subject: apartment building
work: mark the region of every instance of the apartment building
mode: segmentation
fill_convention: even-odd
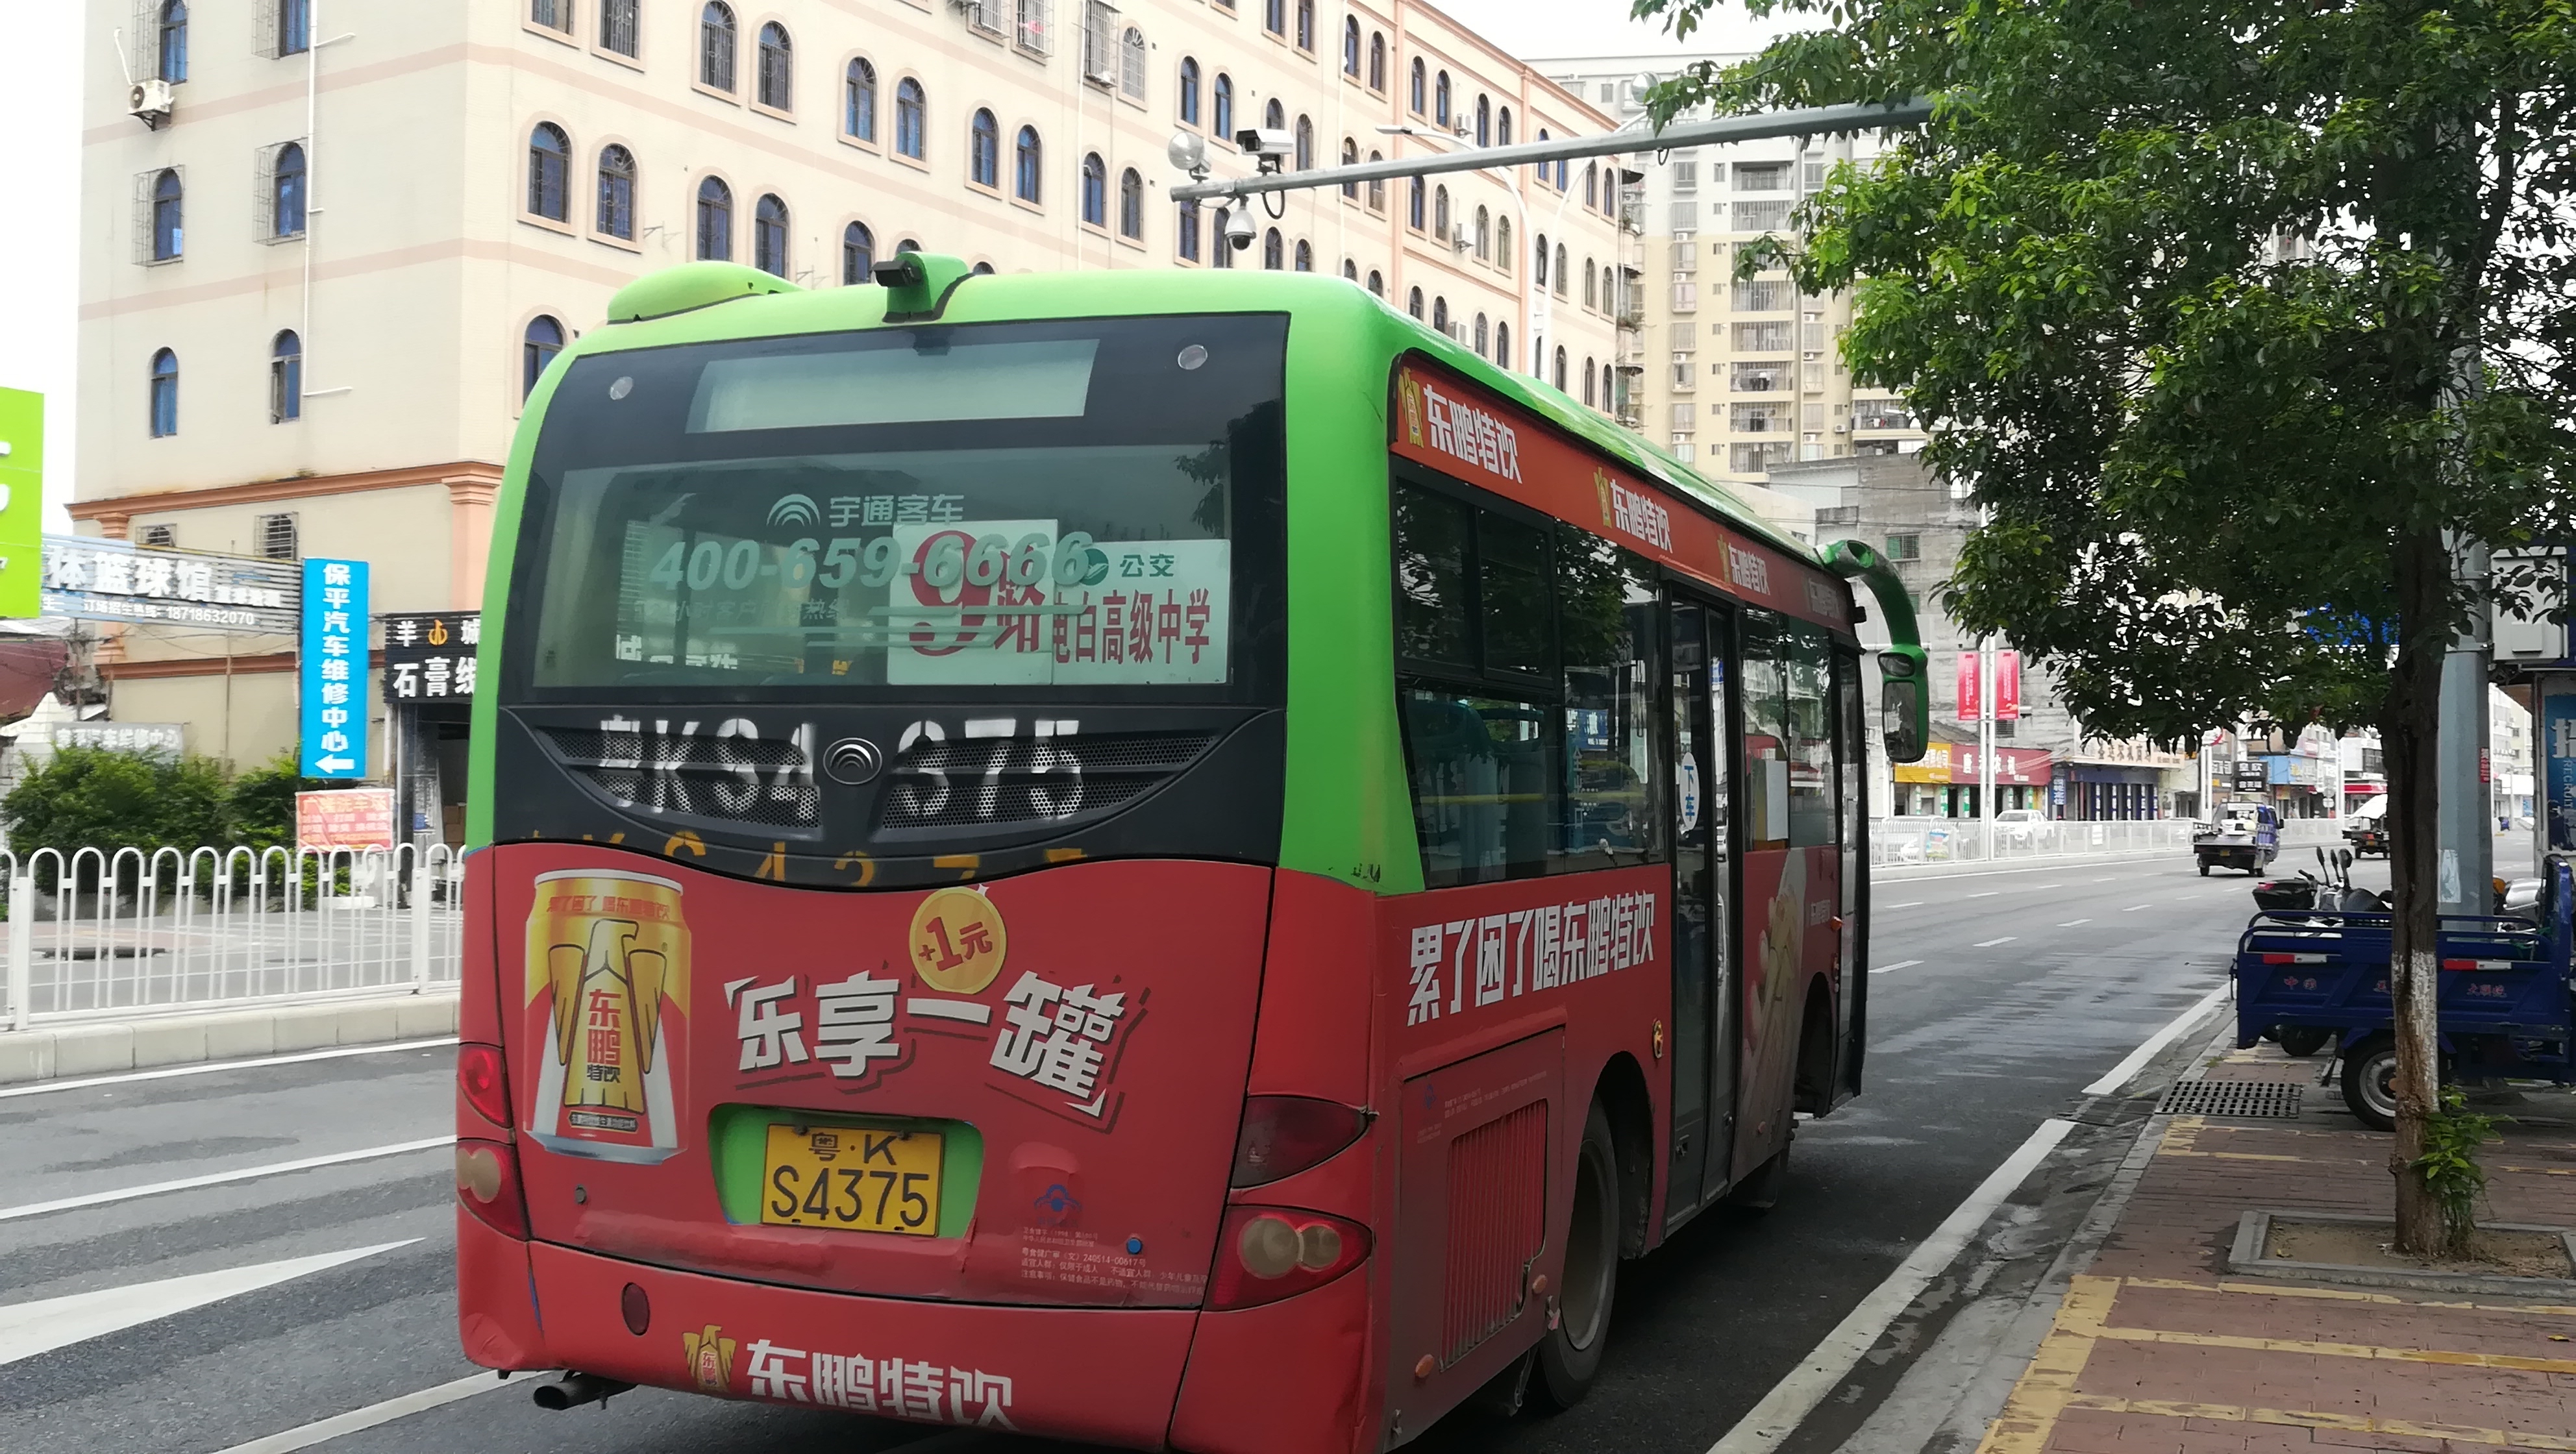
[[[637,275],[695,258],[733,259],[815,288],[863,284],[872,260],[911,247],[963,255],[983,270],[1248,267],[1339,272],[1497,360],[1606,403],[1616,332],[1603,275],[1618,251],[1615,190],[1599,164],[1460,172],[1421,181],[1290,193],[1241,255],[1224,247],[1221,214],[1166,200],[1175,131],[1205,134],[1219,175],[1251,170],[1226,139],[1243,127],[1291,132],[1297,168],[1607,131],[1604,114],[1425,3],[1295,0],[461,0],[445,4],[97,0],[87,14],[78,528],[152,545],[286,559],[307,555],[371,560],[377,613],[467,611],[479,604],[492,507],[522,399],[549,361]],[[101,653],[117,718],[190,724],[190,749],[254,763],[293,744],[293,640],[132,625]],[[465,711],[428,704],[389,714],[380,685],[368,712],[376,761],[460,787]]]
[[[1634,154],[1643,260],[1637,285],[1638,342],[1632,411],[1641,430],[1711,476],[1757,484],[1783,462],[1904,453],[1919,447],[1924,433],[1894,390],[1855,386],[1837,345],[1852,316],[1848,295],[1802,296],[1784,271],[1768,269],[1740,282],[1733,272],[1742,247],[1783,229],[1796,205],[1822,186],[1833,164],[1873,158],[1880,139],[1868,133],[1858,137],[1782,139]],[[1643,81],[1677,68],[1672,56],[1614,56],[1533,61],[1538,68],[1622,124],[1644,125]]]

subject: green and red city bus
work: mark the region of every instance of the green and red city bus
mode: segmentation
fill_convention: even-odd
[[[1771,1197],[1799,1114],[1824,1114],[1860,1087],[1867,927],[1861,618],[1846,580],[1867,577],[1898,643],[1880,656],[1896,753],[1922,736],[1921,653],[1892,571],[1848,543],[1821,558],[1562,394],[1501,370],[1340,279],[1233,271],[971,277],[955,259],[903,254],[870,286],[809,292],[743,267],[698,263],[630,285],[529,399],[496,520],[474,750],[457,1141],[461,1339],[484,1367],[572,1372],[540,1399],[558,1406],[630,1383],[1131,1446],[1207,1451],[1366,1451],[1407,1441],[1470,1395],[1571,1404],[1600,1365],[1618,1267],[1718,1200]]]

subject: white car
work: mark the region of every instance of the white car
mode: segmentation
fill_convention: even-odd
[[[1994,823],[1999,840],[2017,847],[2029,846],[2039,838],[2047,821],[2039,810],[2028,808],[2000,810],[1995,816]]]

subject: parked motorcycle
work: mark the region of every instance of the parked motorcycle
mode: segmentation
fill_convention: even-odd
[[[2302,869],[2293,877],[2261,881],[2252,890],[2259,911],[2282,923],[2297,923],[2307,914],[2387,913],[2390,903],[2385,895],[2353,886],[2349,873],[2355,856],[2351,850],[2338,850],[2330,857],[2322,847],[2316,850],[2318,873]],[[2282,1024],[2273,1026],[2269,1034],[2290,1056],[2304,1058],[2324,1048],[2334,1037],[2328,1028]],[[2332,927],[2338,920],[2321,917],[2306,920],[2320,928]]]

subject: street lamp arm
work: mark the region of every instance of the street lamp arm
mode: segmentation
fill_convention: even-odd
[[[1255,194],[1620,154],[1633,151],[1722,144],[1784,136],[1819,135],[1914,126],[1931,119],[1933,102],[1915,98],[1888,104],[1865,103],[1798,109],[1675,124],[1653,132],[1631,133],[1626,128],[1596,136],[1548,140],[1429,156],[1195,183],[1175,188],[1169,194],[1174,201],[1232,198]]]

